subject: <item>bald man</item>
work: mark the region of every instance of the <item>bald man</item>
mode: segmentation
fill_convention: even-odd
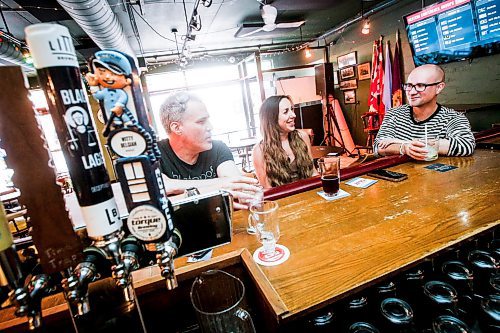
[[[427,64],[416,68],[412,71],[403,87],[409,103],[389,110],[386,115],[374,142],[374,152],[376,156],[399,155],[407,155],[416,160],[425,160],[427,153],[424,143],[417,140],[424,138],[425,134],[439,137],[439,154],[450,156],[467,156],[473,153],[475,146],[475,140],[468,121],[464,115],[437,103],[437,97],[445,87],[445,73],[438,65]]]

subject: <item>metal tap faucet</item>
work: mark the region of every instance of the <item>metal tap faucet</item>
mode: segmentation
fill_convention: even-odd
[[[112,267],[112,275],[117,285],[124,289],[125,299],[128,301],[133,301],[134,299],[133,287],[131,281],[131,272],[139,268],[139,255],[142,251],[142,247],[139,241],[134,236],[129,236],[121,241],[120,245],[121,253],[121,258],[120,262]]]
[[[83,250],[84,256],[84,260],[76,266],[76,268],[68,273],[68,277],[61,282],[65,292],[65,297],[79,316],[83,315],[89,312],[90,308],[88,296],[88,287],[90,283],[95,281],[100,278],[100,275],[106,262],[106,254],[100,249],[96,247],[89,247]]]
[[[16,307],[16,316],[28,316],[28,321],[29,329],[34,330],[41,327],[41,304],[42,298],[48,294],[51,289],[50,286],[50,280],[49,275],[43,274],[33,276],[26,287],[16,288],[11,295],[11,301]]]
[[[88,296],[88,285],[98,278],[97,269],[94,263],[88,261],[84,261],[78,265],[70,276],[62,281],[62,283],[65,293],[66,298],[70,304],[76,307],[76,314],[80,316],[89,312],[90,308]]]
[[[177,280],[175,276],[174,263],[174,257],[177,253],[178,248],[175,243],[170,240],[164,244],[164,248],[161,252],[157,254],[157,263],[161,270],[162,277],[166,280],[166,286],[168,290],[175,289],[178,285]]]

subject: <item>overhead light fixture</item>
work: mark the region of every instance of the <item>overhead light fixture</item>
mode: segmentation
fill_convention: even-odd
[[[310,51],[309,47],[306,47],[305,50],[305,56],[306,58],[310,58],[312,55],[311,51]]]
[[[366,19],[364,22],[361,32],[362,34],[367,35],[370,33],[370,23],[369,19]]]

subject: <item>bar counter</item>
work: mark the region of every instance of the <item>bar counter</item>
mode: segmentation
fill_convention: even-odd
[[[198,272],[211,263],[216,263],[236,252],[245,257],[247,269],[270,305],[271,316],[281,328],[285,327],[313,312],[359,291],[420,262],[433,254],[473,236],[497,227],[500,222],[500,152],[496,150],[478,150],[470,157],[440,157],[436,162],[459,167],[444,173],[424,168],[434,162],[409,162],[390,167],[387,169],[408,174],[408,179],[401,182],[380,181],[365,189],[348,186],[342,181],[341,188],[350,193],[349,197],[329,202],[317,195],[319,187],[276,200],[279,204],[281,236],[278,243],[287,246],[291,253],[290,258],[283,264],[272,267],[257,266],[251,259],[245,248],[251,253],[260,246],[256,237],[246,233],[247,212],[242,211],[234,212],[233,243],[214,250],[214,258],[206,263],[186,264],[186,258],[176,259],[177,274],[188,271]],[[157,267],[149,267],[134,272],[134,284],[139,295],[165,287]],[[63,310],[65,305],[60,303],[59,308]]]
[[[389,169],[408,174],[408,179],[400,182],[379,181],[367,189],[355,188],[341,183],[341,188],[350,193],[350,197],[328,202],[317,195],[318,188],[278,200],[281,220],[281,236],[278,242],[289,248],[291,255],[287,262],[275,267],[260,267],[287,308],[287,312],[281,315],[281,320],[288,321],[332,303],[405,268],[413,265],[430,255],[472,236],[494,227],[500,223],[500,151],[477,150],[472,157],[440,157],[436,162],[457,166],[459,168],[443,173],[425,168],[430,162],[408,162]],[[215,250],[216,255],[232,249],[244,247],[252,252],[260,246],[255,237],[245,233],[244,213],[238,211],[234,219],[234,239],[231,245]]]
[[[477,150],[472,157],[441,157],[434,162],[418,162],[412,161],[387,168],[391,170],[408,174],[408,179],[401,182],[379,181],[367,189],[356,188],[341,182],[341,188],[350,193],[350,197],[328,202],[317,194],[320,187],[276,200],[279,204],[281,236],[278,243],[286,246],[291,252],[290,258],[283,264],[272,267],[258,266],[276,294],[270,295],[275,317],[280,326],[291,322],[359,291],[420,262],[427,257],[473,236],[497,227],[500,222],[500,151],[490,150]],[[239,211],[234,214],[233,243],[214,250],[214,257],[245,247],[252,253],[261,245],[255,236],[246,233],[247,212]],[[135,282],[139,287],[159,279],[155,268],[146,274],[137,272]],[[459,167],[444,173],[424,168],[436,162]],[[186,258],[181,258],[176,261],[177,268],[186,265]],[[318,185],[319,180],[311,180]]]

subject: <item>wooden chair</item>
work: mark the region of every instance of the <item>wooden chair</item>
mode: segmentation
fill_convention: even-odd
[[[378,112],[365,112],[361,117],[363,121],[364,131],[367,135],[367,140],[365,146],[356,146],[355,148],[358,152],[358,156],[361,156],[360,150],[364,150],[368,154],[373,153],[373,144],[377,134],[380,127],[379,116]]]

